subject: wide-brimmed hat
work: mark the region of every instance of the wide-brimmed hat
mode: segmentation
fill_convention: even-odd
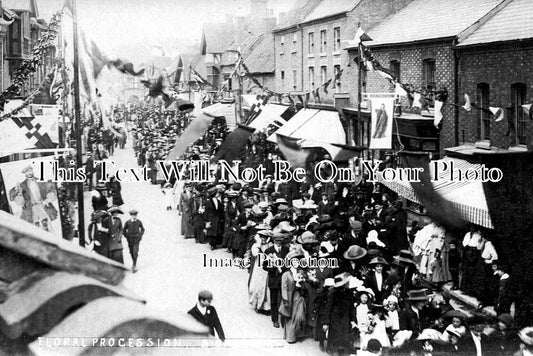
[[[263,201],[262,201],[258,203],[258,207],[261,209],[267,209],[269,205],[267,202]]]
[[[247,200],[242,203],[244,204],[242,204],[244,208],[251,208],[255,205],[253,203]]]
[[[95,221],[107,215],[107,212],[103,210],[99,210],[94,212],[91,214],[91,220],[94,221]]]
[[[370,266],[376,265],[379,264],[383,265],[384,267],[389,266],[389,263],[382,257],[373,257],[368,264]]]
[[[341,287],[345,285],[350,282],[349,281],[351,276],[349,273],[345,272],[334,277],[334,287],[336,288]]]
[[[258,231],[257,230],[257,234],[263,237],[272,237],[273,235],[273,234],[272,230],[268,229],[263,229]]]
[[[422,289],[418,290],[412,290],[407,292],[407,296],[406,300],[413,301],[428,301],[431,296],[431,294],[428,289]]]
[[[280,198],[276,199],[274,203],[275,205],[282,204],[288,204],[288,201],[284,198]]]
[[[416,340],[421,341],[427,341],[431,340],[436,341],[441,341],[442,339],[442,335],[438,330],[432,329],[424,329],[417,338]]]
[[[287,221],[281,221],[275,228],[282,232],[291,232],[295,230],[297,228],[293,226]]]
[[[366,255],[367,253],[366,249],[363,248],[357,245],[353,245],[348,248],[348,250],[344,252],[343,257],[346,259],[351,260],[355,260],[360,259]]]
[[[413,260],[413,256],[410,250],[401,250],[397,256],[394,256],[394,259],[401,263],[414,265],[417,263]]]
[[[362,286],[361,286],[357,288],[356,291],[355,297],[358,298],[363,294],[368,294],[366,295],[370,298],[374,298],[374,294],[373,289]]]
[[[296,240],[297,243],[304,244],[318,244],[319,242],[315,234],[309,231],[304,231]]]
[[[445,332],[458,338],[461,338],[465,335],[463,334],[462,334],[456,330],[452,329],[446,329]]]
[[[286,237],[286,235],[280,232],[273,232],[272,235],[272,240],[275,241],[284,241]]]
[[[269,225],[265,224],[256,224],[258,225],[254,226],[254,229],[259,230],[269,230],[272,228]]]
[[[443,315],[444,318],[456,318],[463,319],[463,320],[468,318],[468,316],[464,313],[459,310],[450,310]]]
[[[123,214],[123,211],[117,206],[113,206],[108,209],[108,212],[112,214],[113,213]]]
[[[324,287],[330,287],[334,286],[335,282],[334,283],[334,278],[326,278],[324,281]]]
[[[526,327],[521,330],[520,330],[518,334],[520,338],[523,343],[529,346],[533,346],[533,327]]]
[[[324,215],[320,215],[317,220],[318,220],[319,223],[324,224],[322,223],[327,223],[333,221],[332,217],[328,214],[322,214]]]
[[[370,259],[373,259],[375,257],[383,257],[383,252],[377,249],[373,248],[369,248],[367,251],[367,254]]]

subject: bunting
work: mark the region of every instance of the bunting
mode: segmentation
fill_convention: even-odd
[[[495,122],[499,122],[503,120],[505,116],[503,108],[497,107],[489,107],[490,112],[494,115],[495,119]]]

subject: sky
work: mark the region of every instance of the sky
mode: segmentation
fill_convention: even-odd
[[[99,47],[107,53],[118,55],[119,49],[130,46],[146,46],[143,50],[156,46],[164,45],[166,41],[161,39],[178,38],[185,38],[200,42],[202,25],[205,22],[223,22],[226,13],[236,16],[246,16],[249,12],[249,0],[101,0],[77,0],[78,20],[80,28],[97,43]],[[51,16],[60,6],[63,0],[36,0],[40,17],[48,21]],[[274,13],[288,11],[296,0],[269,0],[268,7],[274,9]]]

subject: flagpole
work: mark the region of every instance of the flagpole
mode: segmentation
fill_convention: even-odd
[[[358,121],[362,121],[361,115],[362,87],[362,77],[361,79],[362,71],[361,67],[362,65],[362,46],[361,41],[359,41],[358,48]],[[361,142],[361,145],[363,146],[366,144],[363,142]],[[361,136],[364,137],[364,135]]]
[[[73,78],[74,82],[74,103],[75,125],[76,149],[77,166],[81,167],[83,163],[82,160],[82,132],[81,123],[80,100],[79,75],[78,37],[78,28],[77,17],[76,0],[71,0],[72,7],[73,29],[73,41],[74,61],[73,66],[74,74]],[[78,229],[79,245],[85,248],[85,233],[84,210],[84,182],[77,183],[78,189],[77,188],[78,196]]]

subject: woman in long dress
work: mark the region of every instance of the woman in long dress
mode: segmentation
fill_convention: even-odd
[[[189,184],[184,184],[183,191],[181,195],[178,207],[181,214],[181,233],[184,238],[194,238],[194,231],[192,223],[191,212],[191,202],[193,198],[191,191],[191,188]]]
[[[306,304],[304,296],[305,292],[303,285],[304,280],[303,271],[292,268],[282,274],[282,288],[281,292],[282,296],[282,304],[280,307],[280,313],[283,317],[282,320],[284,324],[284,337],[288,343],[294,343],[300,339],[305,335],[306,321]]]
[[[268,288],[268,272],[264,270],[259,263],[267,258],[264,252],[269,246],[267,242],[269,229],[264,231],[259,231],[255,238],[255,242],[251,248],[251,252],[252,256],[251,263],[252,268],[249,286],[249,301],[256,311],[257,312],[266,311],[270,311],[270,292]]]

